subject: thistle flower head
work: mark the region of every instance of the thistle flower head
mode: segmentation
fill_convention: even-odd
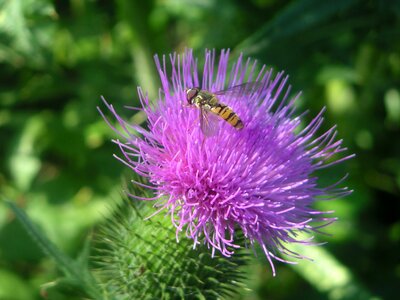
[[[136,173],[147,178],[150,185],[143,185],[154,190],[155,198],[147,199],[134,195],[130,196],[144,200],[155,200],[160,212],[164,210],[170,215],[178,236],[182,232],[194,241],[194,247],[201,242],[227,256],[231,256],[239,245],[235,242],[240,230],[251,244],[258,243],[262,248],[275,274],[273,259],[287,261],[278,257],[277,253],[301,257],[285,248],[284,243],[303,242],[296,237],[299,232],[309,232],[332,222],[335,218],[326,218],[323,212],[313,209],[312,205],[317,197],[334,198],[350,193],[346,188],[337,188],[340,181],[328,187],[318,187],[315,171],[337,163],[350,157],[336,159],[336,154],[344,151],[341,140],[336,140],[335,126],[322,134],[316,135],[323,120],[323,110],[306,126],[300,129],[302,115],[296,114],[294,103],[299,95],[289,98],[290,88],[286,88],[288,77],[281,72],[275,75],[264,66],[260,67],[256,62],[241,56],[229,67],[229,51],[221,50],[218,62],[215,51],[206,51],[204,66],[200,67],[191,50],[186,50],[182,56],[175,53],[161,59],[156,56],[156,64],[161,80],[161,86],[158,99],[150,99],[139,87],[138,91],[143,111],[147,116],[147,129],[123,120],[114,109],[112,105],[106,104],[124,130],[117,131],[123,139],[115,141],[122,153],[120,159]],[[256,82],[256,87],[247,92],[233,96],[229,94],[218,96],[218,100],[227,105],[239,116],[245,126],[238,131],[221,117],[218,123],[218,132],[212,136],[205,136],[200,127],[199,107],[188,107],[186,89],[196,87],[212,92],[223,90],[248,82]]]

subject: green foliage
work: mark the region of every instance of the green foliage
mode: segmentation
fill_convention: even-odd
[[[7,201],[7,203],[14,213],[16,217],[22,224],[30,236],[42,250],[47,255],[54,259],[58,267],[63,273],[65,277],[59,279],[57,285],[64,285],[76,289],[80,289],[82,293],[85,293],[89,295],[94,299],[101,299],[101,295],[94,279],[88,269],[88,244],[86,244],[80,256],[77,260],[72,260],[59,250],[32,222],[21,209],[17,207],[14,203]]]
[[[240,250],[230,258],[222,257],[218,255],[211,257],[210,249],[200,246],[193,250],[193,241],[183,236],[177,244],[175,228],[171,226],[170,218],[161,213],[147,220],[143,218],[150,215],[155,211],[148,203],[142,204],[133,204],[126,199],[117,209],[114,215],[104,222],[100,231],[97,246],[98,252],[95,258],[99,265],[98,278],[104,287],[105,299],[220,299],[224,296],[230,298],[233,292],[238,292],[238,287],[244,286],[240,282],[244,280],[243,266],[248,261],[247,254]]]
[[[277,13],[275,17],[271,21],[267,22],[258,30],[243,42],[236,47],[248,55],[261,55],[274,46],[282,49],[281,43],[289,42],[289,40],[301,35],[302,39],[307,41],[307,31],[311,29],[315,32],[315,28],[325,24],[333,23],[332,18],[337,14],[357,4],[357,0],[352,1],[346,0],[337,1],[333,2],[329,1],[307,0],[295,1]]]
[[[351,276],[351,284],[359,281],[375,295],[389,299],[398,295],[400,238],[399,204],[400,188],[400,96],[400,1],[370,1],[262,0],[240,1],[217,0],[201,1],[188,0],[142,1],[96,1],[0,0],[0,192],[17,203],[61,253],[68,253],[68,257],[76,257],[86,245],[90,228],[105,221],[111,213],[107,208],[111,199],[120,198],[122,167],[110,157],[115,150],[109,140],[115,136],[96,112],[102,94],[117,107],[123,105],[138,106],[136,86],[140,85],[155,96],[160,83],[151,61],[154,53],[162,54],[188,47],[201,54],[205,48],[232,48],[235,55],[243,52],[278,70],[285,69],[290,76],[295,91],[303,90],[298,109],[311,109],[308,118],[312,118],[322,106],[328,106],[325,127],[338,123],[339,135],[358,157],[320,177],[322,184],[329,184],[336,175],[347,171],[351,174],[347,185],[356,191],[346,199],[317,204],[323,209],[336,210],[339,221],[328,229],[331,235],[327,249]],[[82,297],[65,284],[54,280],[59,277],[56,265],[48,260],[4,204],[0,203],[0,299],[42,299],[40,290],[45,290],[49,299],[77,299]],[[254,291],[247,296],[253,299],[341,299],[340,295],[331,295],[312,278],[320,278],[318,268],[307,269],[307,276],[300,267],[297,275],[285,266],[279,267],[277,280],[271,279],[267,266],[253,261],[247,276],[253,275],[250,285]],[[136,115],[131,120],[142,122],[143,117]],[[164,222],[155,219],[150,222],[167,226]],[[153,265],[147,266],[147,277]]]

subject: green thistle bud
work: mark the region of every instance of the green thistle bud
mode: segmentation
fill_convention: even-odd
[[[134,204],[124,201],[109,220],[102,226],[98,241],[98,253],[95,258],[100,267],[96,272],[98,278],[104,289],[105,298],[119,299],[215,299],[228,296],[243,285],[244,274],[239,267],[247,262],[247,255],[240,251],[235,253],[230,259],[220,255],[212,257],[209,250],[204,246],[200,246],[194,249],[192,240],[184,238],[176,243],[176,231],[168,218],[161,214],[156,215],[150,219],[144,220],[154,209],[142,203]]]

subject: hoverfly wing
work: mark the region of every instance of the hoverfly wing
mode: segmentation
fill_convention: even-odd
[[[202,108],[198,111],[200,111],[200,122],[201,130],[205,136],[210,137],[216,135],[218,131],[218,120],[217,116]]]
[[[229,88],[215,92],[214,93],[215,95],[222,96],[235,97],[239,97],[244,95],[253,93],[257,91],[262,87],[263,83],[263,82],[256,81],[254,82],[248,82],[233,86]]]

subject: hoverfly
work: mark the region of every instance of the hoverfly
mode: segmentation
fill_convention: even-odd
[[[238,115],[234,112],[232,108],[222,103],[218,98],[218,96],[230,96],[232,97],[244,95],[248,92],[254,92],[257,82],[250,82],[231,87],[229,89],[216,92],[211,92],[203,90],[198,87],[190,88],[185,90],[188,103],[191,107],[193,105],[200,109],[200,123],[202,132],[207,136],[212,136],[216,131],[216,116],[220,117],[236,129],[241,130],[244,126],[244,124]]]

